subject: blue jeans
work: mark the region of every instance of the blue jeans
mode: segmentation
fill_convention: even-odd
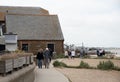
[[[41,68],[42,68],[42,60],[39,60],[38,58],[38,67]]]

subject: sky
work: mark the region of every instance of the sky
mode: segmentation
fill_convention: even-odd
[[[61,27],[64,37],[65,41],[63,42],[66,44],[74,44],[77,46],[81,46],[82,44],[82,43],[87,47],[120,47],[120,0],[0,0],[0,6],[28,6],[41,7],[48,10],[50,14],[56,14],[58,15]]]

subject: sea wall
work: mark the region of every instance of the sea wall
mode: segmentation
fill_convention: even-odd
[[[11,74],[9,74],[3,77],[1,75],[0,80],[0,82],[34,82],[35,75],[34,74],[35,64],[31,64],[31,65],[25,67],[17,71],[13,71],[13,73]]]

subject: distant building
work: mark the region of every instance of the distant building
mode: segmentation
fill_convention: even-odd
[[[63,53],[64,47],[63,49],[64,43],[64,39],[62,31],[60,25],[59,20],[57,15],[50,15],[48,11],[42,8],[38,7],[18,7],[4,6],[0,6],[0,24],[4,23],[6,27],[5,29],[4,27],[4,33],[8,33],[10,32],[14,33],[18,35],[18,48],[27,52],[33,52],[35,55],[39,48],[41,48],[45,49],[46,47],[50,48],[55,52],[58,54]]]

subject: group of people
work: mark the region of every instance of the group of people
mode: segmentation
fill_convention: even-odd
[[[75,51],[74,50],[70,51],[72,50],[66,50],[65,52],[65,56],[69,58],[70,60],[70,58],[74,59],[75,55]]]
[[[47,47],[44,51],[41,47],[41,49],[38,50],[40,51],[38,51],[36,59],[37,59],[37,64],[39,68],[42,68],[43,63],[45,66],[45,68],[49,68],[49,64],[51,61],[52,55],[52,51],[48,48]]]
[[[98,57],[101,56],[105,55],[105,50],[101,49],[97,49],[97,55]]]
[[[72,59],[73,57],[73,60],[76,54],[75,50],[74,49],[72,50],[66,50],[64,54],[65,54],[66,57],[69,56],[67,57]],[[82,48],[79,50],[79,54],[80,58],[84,58],[83,57],[88,54],[87,48]]]

